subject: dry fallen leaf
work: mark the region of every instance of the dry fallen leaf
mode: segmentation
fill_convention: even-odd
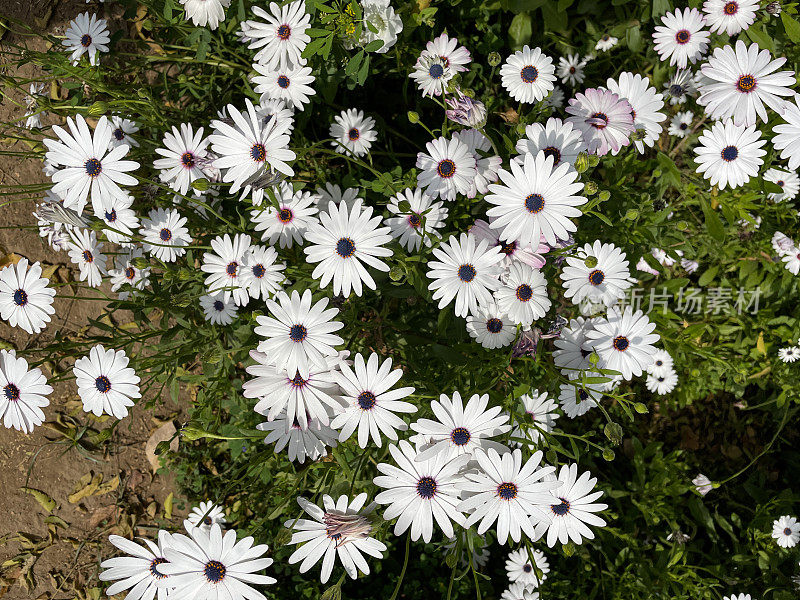
[[[56,507],[56,501],[52,499],[49,495],[37,489],[26,487],[21,487],[20,490],[33,496],[42,507],[49,513]]]
[[[68,498],[68,501],[74,505],[83,499],[96,493],[103,479],[103,475],[99,473],[93,476],[91,472],[85,475],[80,479],[73,492]]]
[[[153,432],[147,441],[145,448],[145,453],[148,460],[154,473],[160,468],[159,458],[155,453],[156,447],[160,442],[170,440],[177,431],[174,425],[171,421],[159,427]],[[178,447],[178,439],[176,436],[170,443],[169,447],[171,451],[177,451]]]

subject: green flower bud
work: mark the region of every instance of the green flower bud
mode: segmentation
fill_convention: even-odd
[[[320,600],[341,600],[341,587],[338,583],[325,590],[321,596],[320,595]]]
[[[607,190],[603,190],[599,192],[598,197],[601,202],[605,202],[609,200],[611,196],[610,192],[607,191]]]
[[[584,152],[580,152],[577,157],[575,163],[575,168],[578,173],[583,173],[588,169],[589,163],[589,158],[588,154]]]
[[[639,211],[635,209],[629,209],[626,213],[624,217],[624,219],[631,221],[635,221],[639,216]]]
[[[604,449],[602,455],[603,459],[609,462],[613,461],[615,457],[615,455],[614,451],[609,448],[605,448],[607,449]]]
[[[571,541],[566,544],[562,545],[562,550],[564,554],[564,556],[569,557],[575,554],[575,545]]]
[[[588,156],[589,164],[590,167],[595,167],[599,164],[600,160],[598,156],[593,154],[592,154]]]
[[[89,108],[87,112],[91,116],[99,117],[103,115],[107,112],[109,108],[107,103],[103,101],[95,101]]]
[[[597,365],[599,361],[599,356],[594,350],[589,356],[589,360],[592,365]]]
[[[448,567],[448,568],[452,569],[456,566],[458,559],[454,551],[448,554],[447,554],[445,558],[445,562]]]
[[[488,56],[487,60],[489,67],[495,67],[500,64],[502,59],[500,54],[497,52],[491,52]]]
[[[131,264],[138,269],[144,269],[150,266],[148,259],[143,256],[139,257],[136,257],[131,260]]]
[[[589,181],[584,184],[584,191],[587,196],[590,196],[594,194],[598,191],[598,186],[595,182]]]
[[[390,270],[389,275],[390,279],[395,282],[398,282],[402,280],[405,274],[403,268],[399,266],[393,266]]]
[[[545,457],[548,463],[553,464],[557,461],[557,453],[553,450],[551,449],[546,452]]]
[[[689,224],[686,220],[682,220],[678,222],[677,221],[676,227],[681,231],[688,231],[689,229]]]
[[[198,191],[207,191],[209,188],[209,181],[204,178],[200,178],[192,181],[192,188]]]
[[[413,111],[408,111],[407,116],[410,123],[414,124],[419,123],[419,116],[417,112]]]
[[[618,445],[622,442],[623,431],[622,427],[616,422],[610,422],[606,424],[604,429],[604,433],[613,445]]]
[[[517,134],[521,136],[524,136],[526,132],[526,125],[522,123],[518,123],[516,127]]]
[[[181,430],[181,436],[184,440],[189,441],[193,441],[207,437],[207,433],[201,429],[191,426],[187,426]]]
[[[586,267],[591,269],[597,266],[598,262],[597,258],[593,256],[587,256],[585,260],[584,261],[584,265],[585,263]]]
[[[640,414],[644,414],[648,412],[646,405],[640,402],[638,402],[634,404],[634,408],[636,412]]]

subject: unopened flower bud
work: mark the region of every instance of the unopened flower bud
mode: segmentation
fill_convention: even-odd
[[[584,265],[585,263],[586,267],[591,269],[597,266],[598,262],[597,258],[593,256],[587,256],[584,260]]]
[[[516,129],[518,135],[523,136],[526,134],[526,125],[522,123],[518,123],[520,124],[517,124]]]
[[[456,566],[458,559],[458,558],[454,552],[447,554],[445,558],[445,562],[448,567],[448,568],[452,569]]]
[[[599,164],[600,160],[598,156],[594,154],[592,154],[588,156],[589,164],[590,167],[595,167]]]
[[[562,544],[562,550],[565,556],[569,557],[573,555],[575,551],[575,545],[571,541],[566,544]]]
[[[611,443],[615,445],[619,445],[622,441],[623,431],[622,426],[615,422],[610,422],[606,424],[604,429],[604,433]]]
[[[419,122],[419,116],[417,112],[413,111],[408,111],[407,116],[410,123],[415,124]]]
[[[500,54],[497,52],[492,52],[488,55],[487,62],[490,67],[495,67],[500,64],[502,59]]]
[[[320,595],[320,600],[341,600],[341,587],[338,583],[325,590],[321,596]]]
[[[776,16],[780,14],[782,10],[781,2],[777,1],[770,2],[765,8],[766,12],[772,16]]]
[[[166,440],[162,440],[164,441],[159,442],[154,451],[154,455],[158,456],[163,454],[169,450],[170,442]]]
[[[624,219],[631,221],[635,221],[638,218],[639,214],[638,210],[634,209],[629,209],[626,213],[624,217]]]
[[[599,361],[599,356],[594,350],[589,356],[589,362],[594,365],[597,365]]]
[[[205,178],[200,178],[192,181],[192,188],[198,191],[207,191],[209,187],[209,181]]]
[[[598,186],[595,182],[589,181],[584,184],[584,191],[587,196],[590,196],[594,194],[598,191]]]
[[[580,152],[576,158],[574,166],[578,173],[582,173],[586,171],[589,165],[589,158],[588,154],[584,152]]]
[[[89,108],[87,112],[91,116],[99,117],[103,115],[107,112],[109,107],[107,103],[103,101],[95,101]]]
[[[405,274],[403,269],[399,266],[393,266],[390,270],[389,275],[390,279],[395,282],[398,282],[402,280]]]
[[[610,192],[606,190],[603,190],[599,192],[598,197],[600,201],[601,202],[605,202],[609,200],[611,196]]]
[[[689,224],[686,220],[682,220],[677,222],[676,227],[681,231],[687,231],[689,228]]]
[[[638,402],[634,404],[634,408],[636,412],[640,414],[644,414],[648,412],[646,405],[640,402]]]
[[[613,461],[615,457],[615,452],[609,448],[605,448],[607,449],[604,449],[602,455],[603,459],[609,462]]]

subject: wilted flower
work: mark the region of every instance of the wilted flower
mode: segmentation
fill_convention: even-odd
[[[486,108],[483,103],[464,94],[460,90],[456,90],[457,97],[446,98],[446,102],[452,108],[446,111],[446,117],[452,121],[465,126],[481,128],[485,123],[486,119]]]

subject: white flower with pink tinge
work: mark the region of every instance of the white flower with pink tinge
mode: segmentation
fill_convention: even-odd
[[[476,220],[467,233],[473,234],[477,241],[488,240],[489,248],[496,247],[500,248],[501,253],[505,255],[500,264],[504,268],[508,268],[516,261],[522,262],[534,268],[539,269],[545,265],[546,261],[542,254],[547,253],[550,249],[542,235],[538,247],[534,250],[531,245],[521,245],[517,241],[503,242],[499,239],[500,231],[491,228],[489,223],[483,220]]]
[[[588,152],[602,156],[613,150],[617,152],[621,148],[630,144],[630,135],[635,131],[633,113],[630,103],[609,90],[591,88],[569,100],[569,104],[565,110],[570,116],[566,120],[582,133]]]

